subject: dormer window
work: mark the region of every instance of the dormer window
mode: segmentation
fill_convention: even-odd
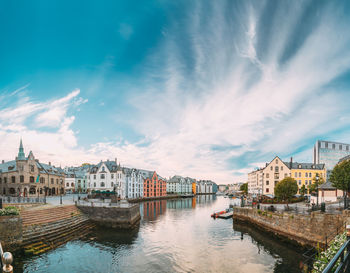
[[[302,166],[301,165],[300,163],[298,166],[298,167],[300,170]]]
[[[105,167],[102,167],[102,171],[105,171]]]
[[[315,165],[312,165],[312,169],[316,168],[315,167]]]

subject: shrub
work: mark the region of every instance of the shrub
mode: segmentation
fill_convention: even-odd
[[[19,215],[19,211],[18,208],[11,206],[7,207],[3,209],[0,209],[0,216],[18,215]]]
[[[313,265],[313,269],[312,271],[313,273],[322,272],[341,247],[346,241],[346,232],[343,233],[338,235],[335,238],[326,250],[318,254]],[[338,265],[340,261],[340,258],[337,263]]]

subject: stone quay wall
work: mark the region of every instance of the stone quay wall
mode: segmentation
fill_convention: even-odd
[[[127,207],[103,207],[93,206],[77,205],[77,207],[95,223],[100,225],[114,228],[125,229],[131,229],[137,227],[139,223],[141,218],[140,213],[140,209],[138,204]]]
[[[344,229],[346,223],[350,223],[350,214],[347,210],[340,214],[333,214],[317,212],[313,212],[309,215],[290,213],[276,213],[263,211],[253,208],[241,208],[235,207],[232,220],[242,222],[247,222],[257,226],[266,231],[274,233],[277,236],[295,244],[300,246],[315,246],[326,247],[336,234]]]
[[[0,216],[0,238],[4,251],[12,250],[18,247],[22,242],[22,220],[20,216]]]

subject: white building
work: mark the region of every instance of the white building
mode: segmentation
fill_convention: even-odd
[[[134,168],[122,168],[123,174],[123,178],[126,180],[120,184],[125,185],[126,185],[125,192],[126,190],[126,198],[142,198],[143,196],[143,188],[144,178],[141,172],[141,171],[138,170]]]
[[[122,185],[125,180],[124,176],[123,178],[121,167],[117,165],[117,160],[113,161],[106,160],[108,161],[102,161],[98,164],[90,168],[88,175],[88,186],[89,190],[107,191],[111,192],[113,191],[117,192],[118,196],[125,198],[125,185]],[[124,193],[123,191],[124,188]]]
[[[65,183],[65,189],[66,193],[73,193],[75,189],[75,176],[74,172],[70,171],[66,171],[65,180],[64,185]]]
[[[167,193],[172,194],[192,194],[192,181],[193,179],[187,177],[185,178],[178,175],[175,175],[167,181]]]
[[[259,169],[253,171],[249,173],[248,174],[248,193],[251,194],[262,194],[263,186],[263,173],[264,169],[263,168],[259,168]]]
[[[210,180],[201,180],[196,183],[196,193],[199,194],[212,194],[213,192],[213,185],[214,183]]]

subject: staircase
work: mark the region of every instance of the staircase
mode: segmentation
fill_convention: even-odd
[[[93,224],[89,222],[88,218],[84,215],[74,206],[67,206],[36,210],[30,210],[21,212],[23,227],[23,238],[22,245],[26,254],[33,254],[35,255],[40,254],[57,247],[71,240],[83,237],[87,235],[93,227]]]

